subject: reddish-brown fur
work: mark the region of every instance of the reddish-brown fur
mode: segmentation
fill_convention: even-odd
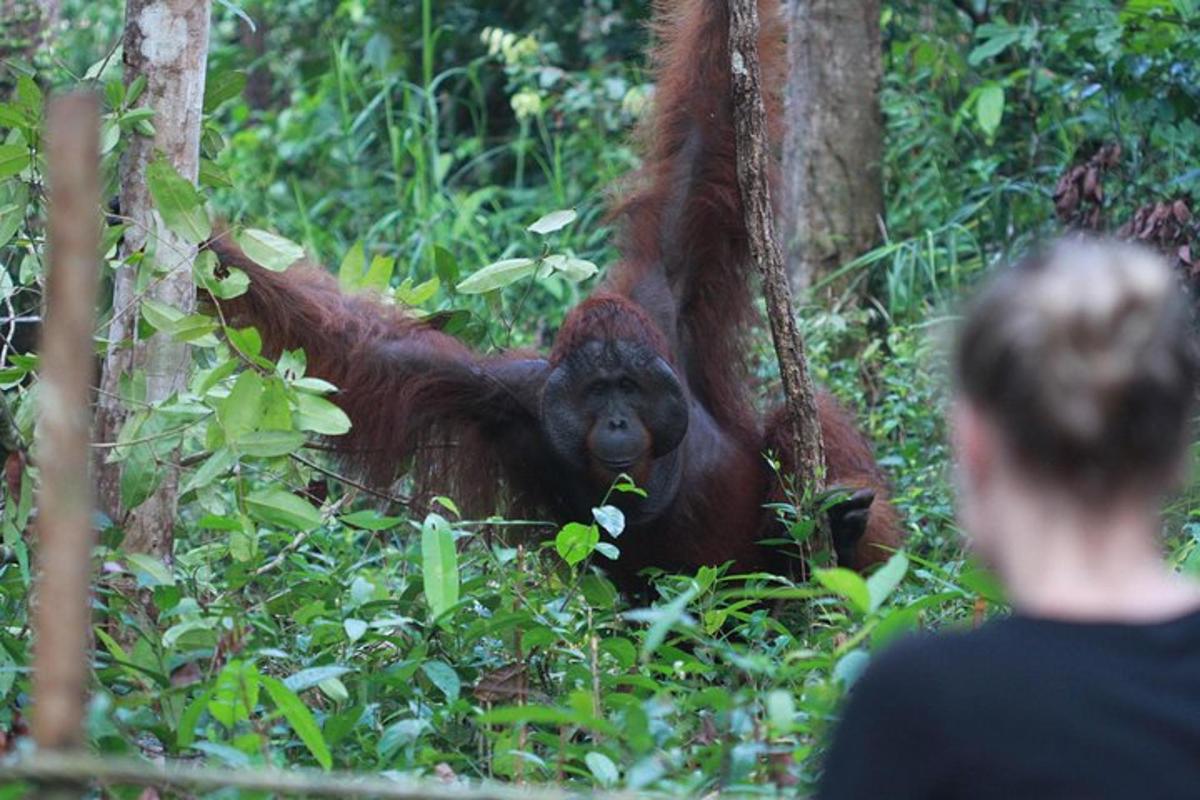
[[[307,265],[276,274],[254,264],[224,236],[209,245],[223,263],[247,270],[253,282],[249,294],[220,304],[233,323],[256,325],[271,355],[285,348],[304,348],[310,372],[339,386],[338,401],[353,421],[353,432],[335,442],[347,459],[380,484],[408,471],[419,485],[450,494],[474,513],[492,513],[502,497],[513,513],[543,515],[562,522],[586,518],[591,481],[585,466],[574,476],[550,454],[538,430],[542,386],[548,373],[580,344],[596,339],[633,339],[665,357],[683,380],[692,408],[687,436],[674,455],[682,480],[666,512],[643,524],[633,523],[619,541],[622,556],[611,572],[626,586],[647,566],[683,571],[733,560],[739,570],[792,571],[782,555],[757,543],[781,533],[765,503],[779,499],[779,489],[762,456],[769,448],[791,463],[781,410],[760,422],[750,399],[745,336],[754,315],[732,131],[726,5],[718,0],[684,0],[660,7],[654,62],[659,73],[654,112],[645,131],[646,160],[613,213],[621,222],[622,261],[612,267],[602,288],[568,315],[548,360],[530,354],[478,355],[458,341],[375,299],[343,296],[328,273]],[[872,450],[845,411],[824,394],[819,404],[831,484],[876,490],[867,530],[849,566],[861,569],[884,558],[903,538]],[[776,0],[760,0],[764,86],[781,87],[783,42]],[[769,97],[768,108],[771,129],[778,130],[778,97]]]

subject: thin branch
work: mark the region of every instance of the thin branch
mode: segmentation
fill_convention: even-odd
[[[760,24],[757,0],[728,0],[730,11],[729,47],[734,109],[738,181],[752,259],[762,278],[770,326],[784,390],[790,430],[790,448],[800,483],[810,498],[815,498],[824,487],[825,466],[823,442],[813,383],[807,367],[804,340],[796,324],[790,289],[776,232],[769,177],[769,148],[758,45]],[[806,544],[833,552],[824,515],[817,515],[817,535]]]
[[[569,800],[632,800],[640,795],[625,793],[598,793],[550,788],[526,788],[493,783],[472,785],[461,782],[403,780],[343,773],[324,773],[308,770],[280,770],[262,767],[236,770],[173,764],[162,765],[143,760],[93,756],[39,753],[33,756],[0,766],[0,785],[9,785],[17,781],[65,781],[96,783],[109,786],[141,786],[184,791],[207,792],[227,788],[258,792],[326,798],[378,798],[382,800]]]

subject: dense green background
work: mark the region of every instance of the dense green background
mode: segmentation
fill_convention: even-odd
[[[950,2],[895,2],[884,5],[887,241],[850,268],[870,288],[870,303],[802,310],[815,372],[860,415],[894,481],[911,535],[907,553],[869,581],[834,569],[811,585],[725,581],[719,570],[662,578],[655,607],[631,611],[602,577],[549,547],[504,545],[497,526],[457,519],[451,497],[433,520],[411,519],[333,482],[324,501],[287,494],[321,476],[306,463],[323,459],[300,443],[340,423],[291,372],[248,373],[211,323],[148,308],[145,323],[196,343],[196,370],[188,392],[167,406],[140,409],[113,455],[126,463],[126,498],[137,499],[155,485],[173,448],[181,447],[185,484],[174,567],[120,553],[120,531],[105,524],[96,599],[99,686],[88,725],[100,751],[197,756],[236,767],[272,763],[442,774],[694,791],[813,780],[837,700],[877,645],[912,627],[961,627],[1004,608],[990,579],[964,562],[951,519],[943,424],[943,344],[961,291],[1038,236],[1060,230],[1053,194],[1062,174],[1112,142],[1121,155],[1101,168],[1103,200],[1062,203],[1064,213],[1114,231],[1145,204],[1193,200],[1200,177],[1200,9],[1194,0],[1052,3],[993,2],[976,20]],[[604,202],[637,160],[629,135],[652,90],[642,64],[647,3],[614,0],[439,3],[293,0],[241,6],[262,27],[252,36],[231,4],[218,3],[212,41],[201,197],[216,213],[296,240],[355,284],[369,259],[390,268],[391,291],[426,312],[455,311],[461,336],[484,346],[541,345],[589,284],[542,277],[478,297],[455,292],[458,281],[491,261],[552,250],[607,264],[613,255]],[[14,311],[36,314],[43,274],[40,121],[43,92],[87,82],[106,92],[108,176],[130,131],[147,124],[119,85],[120,2],[68,0],[52,45],[3,72],[0,131],[0,292]],[[28,479],[20,497],[6,496],[2,520],[6,560],[0,567],[0,732],[19,733],[28,691]],[[2,372],[7,418],[31,442],[36,361],[12,353]],[[1196,527],[1185,497],[1169,517],[1171,557],[1190,572],[1200,571]],[[1134,231],[1170,250],[1187,280],[1194,223],[1180,211],[1171,229]],[[546,212],[575,207],[579,219],[544,239],[524,229]],[[768,340],[758,337],[764,398],[775,389]],[[767,588],[797,600],[775,614],[754,596]],[[235,342],[252,356],[252,336]],[[136,407],[138,377],[126,388]]]

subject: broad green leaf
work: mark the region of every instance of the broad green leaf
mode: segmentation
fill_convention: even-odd
[[[30,149],[25,145],[0,145],[0,179],[8,178],[18,174],[30,165]]]
[[[247,370],[239,375],[228,396],[221,401],[217,408],[217,417],[225,433],[227,442],[235,443],[243,436],[256,428],[263,415],[262,402],[264,387],[263,379],[258,373]]]
[[[209,456],[196,471],[190,474],[180,487],[180,493],[185,494],[191,491],[207,486],[230,470],[236,461],[235,455],[228,448],[221,448]]]
[[[296,694],[286,687],[284,683],[270,676],[261,676],[260,679],[267,692],[292,729],[317,761],[326,770],[332,769],[332,756],[313,715]]]
[[[459,696],[461,688],[460,678],[451,666],[440,660],[422,662],[421,670],[442,693],[448,702],[454,702]]]
[[[275,271],[283,271],[305,256],[301,246],[285,238],[261,229],[245,229],[237,237],[237,241],[248,258],[265,268]]]
[[[301,670],[284,679],[283,683],[292,691],[297,693],[311,688],[330,678],[338,678],[353,671],[350,667],[333,665],[314,667]]]
[[[1003,116],[1005,104],[1005,93],[1003,87],[997,84],[990,84],[980,89],[976,102],[975,109],[977,122],[986,135],[990,138],[995,135]]]
[[[129,565],[139,576],[144,585],[151,587],[158,586],[175,586],[175,580],[172,573],[163,562],[149,555],[140,553],[128,553],[125,557]]]
[[[419,307],[434,297],[440,287],[440,280],[435,277],[413,287],[411,279],[406,279],[396,291],[395,296],[398,302],[410,307]]]
[[[368,628],[368,623],[360,619],[354,618],[349,618],[343,621],[343,627],[346,633],[347,637],[351,643],[357,642],[366,632]]]
[[[40,116],[43,104],[43,93],[34,79],[29,75],[21,75],[17,81],[17,92],[18,104],[26,110],[29,119],[36,119]]]
[[[204,200],[190,181],[183,178],[165,157],[158,157],[149,164],[146,171],[146,182],[157,209],[167,227],[190,243],[198,244],[208,238],[212,231],[211,222],[204,207]]]
[[[203,101],[203,111],[207,114],[216,110],[222,103],[241,95],[247,80],[246,73],[239,71],[224,71],[208,75],[205,82],[205,93]]]
[[[259,490],[248,495],[245,500],[247,511],[256,519],[269,525],[284,529],[311,531],[320,525],[321,519],[320,512],[308,501],[282,489],[275,488]]]
[[[300,393],[296,394],[297,412],[295,419],[296,426],[301,429],[325,435],[343,435],[351,429],[351,421],[342,409],[324,398],[313,394]]]
[[[149,298],[142,298],[141,303],[141,315],[155,329],[169,334],[173,332],[175,324],[184,317],[184,313],[168,305]]]
[[[347,514],[339,517],[339,521],[347,525],[365,530],[376,531],[389,530],[404,522],[404,518],[384,516],[373,510],[363,510]]]
[[[582,561],[592,553],[599,541],[599,531],[596,525],[585,525],[581,523],[571,522],[562,527],[555,537],[555,547],[560,556],[570,565],[574,565]]]
[[[598,272],[598,268],[593,262],[564,255],[555,254],[547,256],[542,261],[552,272],[560,275],[564,278],[573,282],[580,282],[593,276]]]
[[[6,245],[13,237],[19,229],[24,219],[25,204],[10,203],[0,206],[0,247]]]
[[[999,30],[973,49],[968,56],[968,63],[972,66],[977,66],[984,61],[997,55],[1019,40],[1022,34],[1021,30],[1017,28],[1008,28]]]
[[[692,585],[664,606],[626,613],[626,618],[649,620],[651,624],[645,635],[640,653],[641,661],[647,662],[663,643],[670,630],[679,625],[694,626],[694,621],[687,612],[687,606],[699,593],[699,587]]]
[[[225,188],[233,188],[233,180],[226,171],[209,159],[202,158],[199,164],[198,183],[203,186],[214,189]]]
[[[362,241],[358,241],[347,251],[339,267],[338,273],[339,285],[345,291],[353,291],[358,289],[362,286],[366,264],[365,248]]]
[[[832,674],[833,678],[846,687],[852,685],[865,670],[871,660],[869,655],[864,649],[856,649],[849,652],[839,660],[835,666]]]
[[[599,526],[615,539],[625,530],[626,519],[622,511],[615,506],[609,505],[592,508],[593,518]]]
[[[846,600],[853,609],[861,613],[866,613],[870,608],[870,594],[866,581],[857,573],[842,567],[814,570],[814,578],[823,586]]]
[[[305,435],[299,431],[277,430],[266,430],[247,433],[239,437],[236,443],[237,450],[243,455],[262,458],[272,458],[291,454],[301,449],[305,443],[306,439]]]
[[[480,269],[458,284],[457,291],[466,294],[481,294],[510,285],[533,274],[537,267],[537,262],[530,258],[513,258],[492,263]]]
[[[620,777],[618,768],[608,756],[598,751],[588,752],[585,758],[585,762],[592,774],[600,785],[606,788],[616,785]]]
[[[390,284],[395,264],[395,259],[378,253],[373,257],[361,283],[362,287],[379,292],[386,290]],[[436,287],[436,279],[431,279]],[[427,280],[426,284],[431,283]]]
[[[458,280],[459,272],[457,261],[452,253],[445,248],[434,244],[433,249],[435,273],[440,280],[448,285],[452,285]]]
[[[459,577],[456,548],[452,530],[446,519],[432,512],[426,518],[422,526],[421,545],[423,588],[432,618],[438,618],[459,601]]]
[[[565,209],[552,212],[541,217],[526,229],[531,232],[540,235],[548,234],[560,230],[578,218],[575,209]]]
[[[179,720],[177,731],[177,745],[181,748],[186,748],[191,746],[195,740],[196,728],[202,715],[212,698],[213,690],[209,689],[196,697],[185,709]]]
[[[242,270],[235,267],[221,267],[219,276],[217,271],[220,266],[214,253],[206,250],[198,254],[193,264],[193,273],[196,283],[219,299],[232,299],[242,295],[248,290],[250,283],[249,276]]]
[[[903,552],[895,552],[885,564],[869,576],[866,580],[870,601],[869,611],[873,612],[879,609],[904,578],[908,568],[909,563],[907,558]]]

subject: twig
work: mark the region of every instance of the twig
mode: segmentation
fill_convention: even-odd
[[[72,780],[94,782],[106,785],[137,786],[204,792],[228,788],[269,793],[329,798],[379,798],[383,800],[588,800],[632,800],[646,794],[602,793],[551,788],[516,787],[498,784],[468,785],[453,783],[368,777],[344,773],[323,773],[307,770],[284,771],[263,767],[239,770],[171,764],[161,765],[142,760],[87,755],[39,754],[0,766],[0,785],[8,785],[16,781]]]

